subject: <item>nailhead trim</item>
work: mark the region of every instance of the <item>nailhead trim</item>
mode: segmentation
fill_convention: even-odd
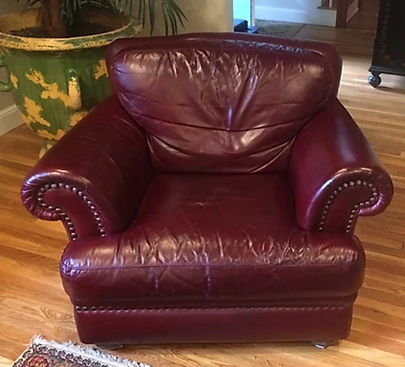
[[[81,198],[89,207],[97,223],[98,230],[101,237],[103,237],[106,235],[104,226],[100,217],[100,215],[95,206],[88,197],[84,195],[82,191],[75,187],[67,184],[60,183],[56,184],[46,184],[43,188],[39,189],[37,200],[40,206],[58,215],[65,224],[68,229],[71,238],[74,242],[77,238],[77,233],[72,222],[70,217],[69,217],[63,212],[61,208],[51,206],[43,202],[43,197],[46,192],[51,189],[65,189],[71,191]]]
[[[108,306],[75,306],[75,311],[78,312],[135,312],[158,312],[181,311],[212,311],[221,310],[225,311],[238,310],[304,310],[312,311],[325,310],[338,310],[350,308],[353,305],[348,305],[334,305],[314,306],[292,307],[286,306],[264,307],[230,307],[202,308],[134,308],[127,308]]]
[[[337,196],[348,188],[361,185],[366,187],[367,186],[372,189],[372,197],[368,201],[359,203],[355,205],[348,220],[346,228],[346,232],[349,233],[352,231],[355,217],[357,216],[360,210],[369,207],[373,206],[377,201],[379,195],[375,186],[371,183],[364,181],[359,180],[355,181],[351,181],[347,183],[344,183],[335,190],[326,203],[324,208],[323,213],[320,219],[318,230],[321,232],[323,232],[325,228],[325,222],[330,211],[332,203],[337,197]]]

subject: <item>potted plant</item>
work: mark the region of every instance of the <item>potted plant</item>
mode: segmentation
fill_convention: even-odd
[[[104,56],[106,46],[115,39],[135,35],[148,22],[153,33],[157,12],[162,11],[166,34],[177,33],[178,26],[183,24],[186,17],[175,0],[24,0],[29,7],[21,11],[0,16],[0,67],[7,67],[10,77],[9,82],[0,82],[0,91],[11,91],[25,123],[35,132],[45,139],[43,153],[65,134],[68,129],[73,126],[92,108],[111,93]],[[137,11],[138,19],[131,16],[133,9]]]

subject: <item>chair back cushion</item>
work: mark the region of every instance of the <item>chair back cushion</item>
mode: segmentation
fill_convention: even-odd
[[[138,39],[127,47],[122,47],[109,61],[109,69],[114,89],[124,107],[145,130],[155,170],[159,172],[230,173],[264,173],[284,170],[288,164],[291,147],[297,134],[312,117],[321,110],[332,94],[335,81],[333,71],[327,59],[309,50],[255,41],[242,35],[217,37],[197,35],[147,38]]]

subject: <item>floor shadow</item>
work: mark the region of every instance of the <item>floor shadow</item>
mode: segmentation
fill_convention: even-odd
[[[394,87],[380,86],[377,88],[376,89],[380,91],[393,93],[398,94],[405,95],[405,83],[404,86],[402,88]]]

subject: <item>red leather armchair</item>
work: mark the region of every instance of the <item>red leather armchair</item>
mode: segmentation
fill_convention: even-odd
[[[346,338],[350,330],[353,304],[364,277],[365,255],[361,243],[352,233],[359,215],[376,215],[387,207],[393,195],[393,186],[389,176],[358,127],[336,97],[341,73],[341,60],[331,46],[318,43],[234,34],[195,34],[172,37],[118,40],[109,48],[107,60],[115,93],[92,111],[40,160],[27,177],[22,189],[22,199],[28,210],[43,220],[62,220],[71,239],[60,260],[63,285],[73,304],[79,334],[82,342],[104,344],[208,342],[235,342],[307,340],[328,342]]]

